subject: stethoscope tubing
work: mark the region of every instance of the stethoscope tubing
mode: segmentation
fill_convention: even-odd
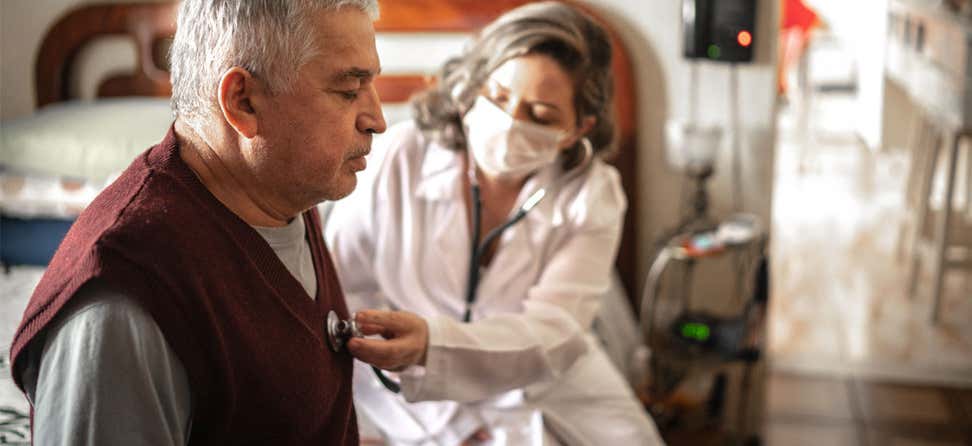
[[[481,260],[489,245],[507,229],[523,219],[529,210],[526,206],[521,206],[515,215],[499,226],[490,231],[480,244],[479,239],[479,233],[481,229],[481,205],[480,194],[478,185],[471,185],[473,201],[473,227],[474,231],[471,246],[470,265],[466,293],[466,308],[463,318],[463,322],[470,322],[472,308],[476,298],[476,291],[478,287],[480,266]],[[544,193],[543,188],[537,192]]]

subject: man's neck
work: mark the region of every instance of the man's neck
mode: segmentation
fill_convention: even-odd
[[[181,158],[194,173],[203,185],[227,208],[251,226],[274,227],[284,226],[296,215],[288,215],[268,205],[267,200],[261,199],[258,190],[239,174],[234,174],[234,170],[213,146],[217,144],[227,144],[218,137],[208,141],[186,122],[177,119],[175,125],[176,136],[179,143],[179,153]]]

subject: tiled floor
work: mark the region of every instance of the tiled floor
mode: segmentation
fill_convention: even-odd
[[[853,378],[825,378],[776,372],[770,376],[764,437],[765,445],[864,445],[868,446],[891,445],[972,445],[972,412],[968,411],[972,390],[957,388],[927,387],[869,381]]]
[[[771,371],[768,379],[765,412],[761,433],[762,444],[766,446],[867,446],[904,445],[951,446],[972,445],[972,389],[948,387],[910,385],[850,377],[836,377],[793,373],[784,371]],[[699,425],[669,424],[661,431],[669,446],[712,446],[741,443],[730,439],[730,435],[716,422]]]
[[[905,218],[904,187],[910,157],[902,150],[870,151],[854,134],[854,104],[852,95],[822,94],[814,98],[808,131],[801,131],[793,116],[795,107],[783,108],[780,118],[773,217],[773,290],[768,332],[775,368],[769,380],[763,440],[766,445],[972,445],[972,332],[972,277],[966,273],[948,273],[941,324],[930,325],[929,276],[923,275],[915,298],[906,296],[906,260],[895,256],[902,222]],[[959,387],[920,386],[920,382],[953,382]]]
[[[904,150],[871,151],[857,139],[854,128],[855,108],[853,96],[845,94],[817,94],[811,108],[809,132],[795,126],[794,106],[782,108],[780,119],[773,209],[772,272],[772,297],[769,321],[769,348],[777,366],[788,370],[935,382],[972,383],[972,273],[957,271],[947,273],[939,326],[930,324],[930,274],[922,274],[915,298],[906,296],[906,257],[900,260],[896,254],[902,222],[905,218],[904,187],[910,157]],[[841,435],[834,430],[827,435]]]

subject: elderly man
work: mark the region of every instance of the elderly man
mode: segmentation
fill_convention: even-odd
[[[313,208],[322,201],[338,199],[353,191],[374,134],[384,131],[385,124],[372,80],[379,70],[372,23],[377,14],[376,0],[187,0],[182,4],[171,56],[175,122],[161,143],[145,152],[87,208],[67,235],[32,297],[11,349],[15,379],[32,403],[36,444],[281,444],[358,444],[356,421],[351,398],[352,356],[330,351],[323,323],[328,310],[349,317]]]

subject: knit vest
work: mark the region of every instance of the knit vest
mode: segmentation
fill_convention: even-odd
[[[334,353],[329,347],[324,323],[329,309],[346,319],[348,312],[334,268],[322,238],[319,218],[313,209],[303,214],[318,283],[316,300],[310,297],[261,236],[214,197],[181,159],[173,128],[161,143],[139,156],[113,184],[101,193],[81,214],[64,239],[31,298],[10,350],[15,382],[23,389],[20,377],[24,350],[86,282],[95,278],[136,300],[151,315],[185,368],[190,383],[192,407],[191,445],[357,445],[359,440],[352,400],[352,357],[346,353]]]

